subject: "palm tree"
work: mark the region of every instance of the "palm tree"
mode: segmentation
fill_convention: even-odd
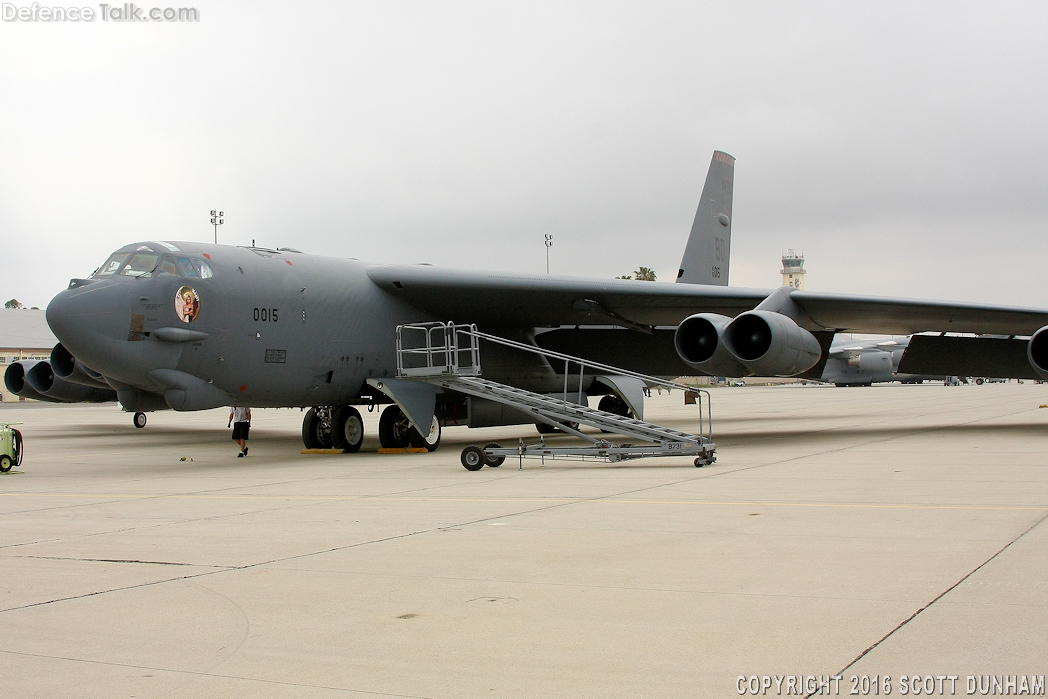
[[[645,281],[656,281],[656,274],[653,269],[641,266],[635,273],[635,279]]]

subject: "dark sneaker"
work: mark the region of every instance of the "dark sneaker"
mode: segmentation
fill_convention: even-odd
[[[245,447],[243,453],[245,457],[248,453],[248,447]]]
[[[241,452],[237,454],[238,458],[241,458],[245,456],[245,453],[243,452]]]

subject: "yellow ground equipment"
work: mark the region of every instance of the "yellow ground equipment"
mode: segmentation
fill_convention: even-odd
[[[0,423],[0,472],[9,472],[13,467],[21,464],[24,451],[21,432],[12,426],[19,423]]]

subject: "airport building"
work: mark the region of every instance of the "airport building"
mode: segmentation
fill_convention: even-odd
[[[58,342],[48,326],[44,310],[10,309],[0,309],[0,370],[5,371],[12,362],[22,359],[48,359],[52,349]],[[0,384],[0,397],[4,403],[21,399],[7,391],[6,385]]]
[[[790,249],[781,257],[782,265],[782,285],[791,287],[800,290],[804,290],[804,279],[805,273],[804,266],[805,258],[803,252],[798,254],[795,250]]]

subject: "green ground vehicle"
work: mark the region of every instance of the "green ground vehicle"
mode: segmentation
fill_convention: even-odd
[[[21,464],[24,451],[21,432],[11,425],[22,423],[0,423],[0,472],[9,472],[13,467]]]

